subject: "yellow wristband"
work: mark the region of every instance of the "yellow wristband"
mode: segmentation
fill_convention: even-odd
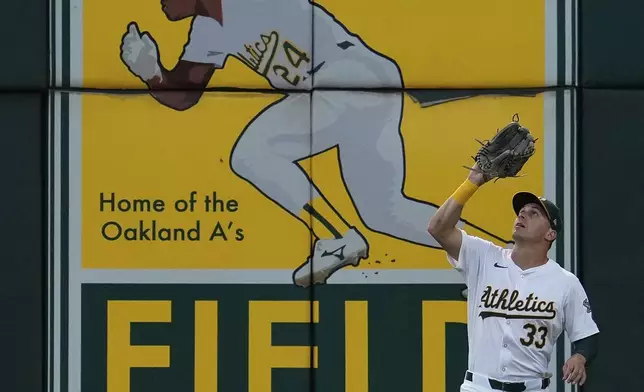
[[[464,205],[477,190],[478,190],[479,186],[470,181],[468,177],[451,196],[458,204]]]

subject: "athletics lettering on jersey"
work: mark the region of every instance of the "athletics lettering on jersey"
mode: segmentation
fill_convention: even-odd
[[[254,45],[245,44],[244,47],[249,56],[247,58],[243,53],[237,52],[237,57],[249,67],[261,75],[265,76],[272,62],[276,52],[279,39],[279,34],[274,31],[267,35],[263,34],[261,36],[261,42],[255,42]]]
[[[306,80],[307,77],[299,69],[302,64],[309,64],[311,60],[305,51],[296,47],[293,43],[286,40],[280,45],[280,36],[278,32],[274,31],[266,34],[261,34],[260,40],[253,43],[244,45],[245,53],[237,51],[236,57],[250,68],[262,76],[270,78],[269,71],[280,77],[289,84],[294,87],[298,85],[301,80]],[[278,58],[286,59],[286,63],[279,63],[274,60]],[[283,56],[276,56],[279,50],[283,51]]]
[[[539,301],[533,292],[523,299],[519,299],[520,293],[518,290],[511,290],[506,289],[500,290],[488,285],[484,291],[481,297],[479,308],[488,309],[499,309],[507,311],[508,313],[490,311],[480,311],[479,316],[483,319],[490,317],[498,317],[510,319],[554,319],[557,313],[554,301]],[[510,312],[524,312],[522,313],[509,313]]]

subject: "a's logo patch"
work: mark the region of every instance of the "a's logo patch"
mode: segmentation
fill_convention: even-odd
[[[591,313],[591,307],[590,307],[588,299],[585,299],[583,302],[583,306],[586,307],[587,311],[587,313]]]

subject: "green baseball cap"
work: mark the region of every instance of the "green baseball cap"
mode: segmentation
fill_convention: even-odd
[[[517,215],[523,206],[530,203],[534,203],[542,206],[546,213],[552,229],[559,233],[563,228],[563,223],[560,214],[559,208],[552,202],[543,197],[541,197],[529,192],[518,192],[513,196],[512,203],[514,211]]]

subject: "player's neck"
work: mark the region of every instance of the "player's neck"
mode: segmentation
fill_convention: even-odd
[[[515,244],[512,250],[511,257],[515,264],[523,270],[536,267],[543,265],[548,262],[547,252],[537,247],[531,246],[528,244],[515,243]]]
[[[223,25],[222,2],[224,0],[198,0],[195,14],[216,19],[219,23]]]

